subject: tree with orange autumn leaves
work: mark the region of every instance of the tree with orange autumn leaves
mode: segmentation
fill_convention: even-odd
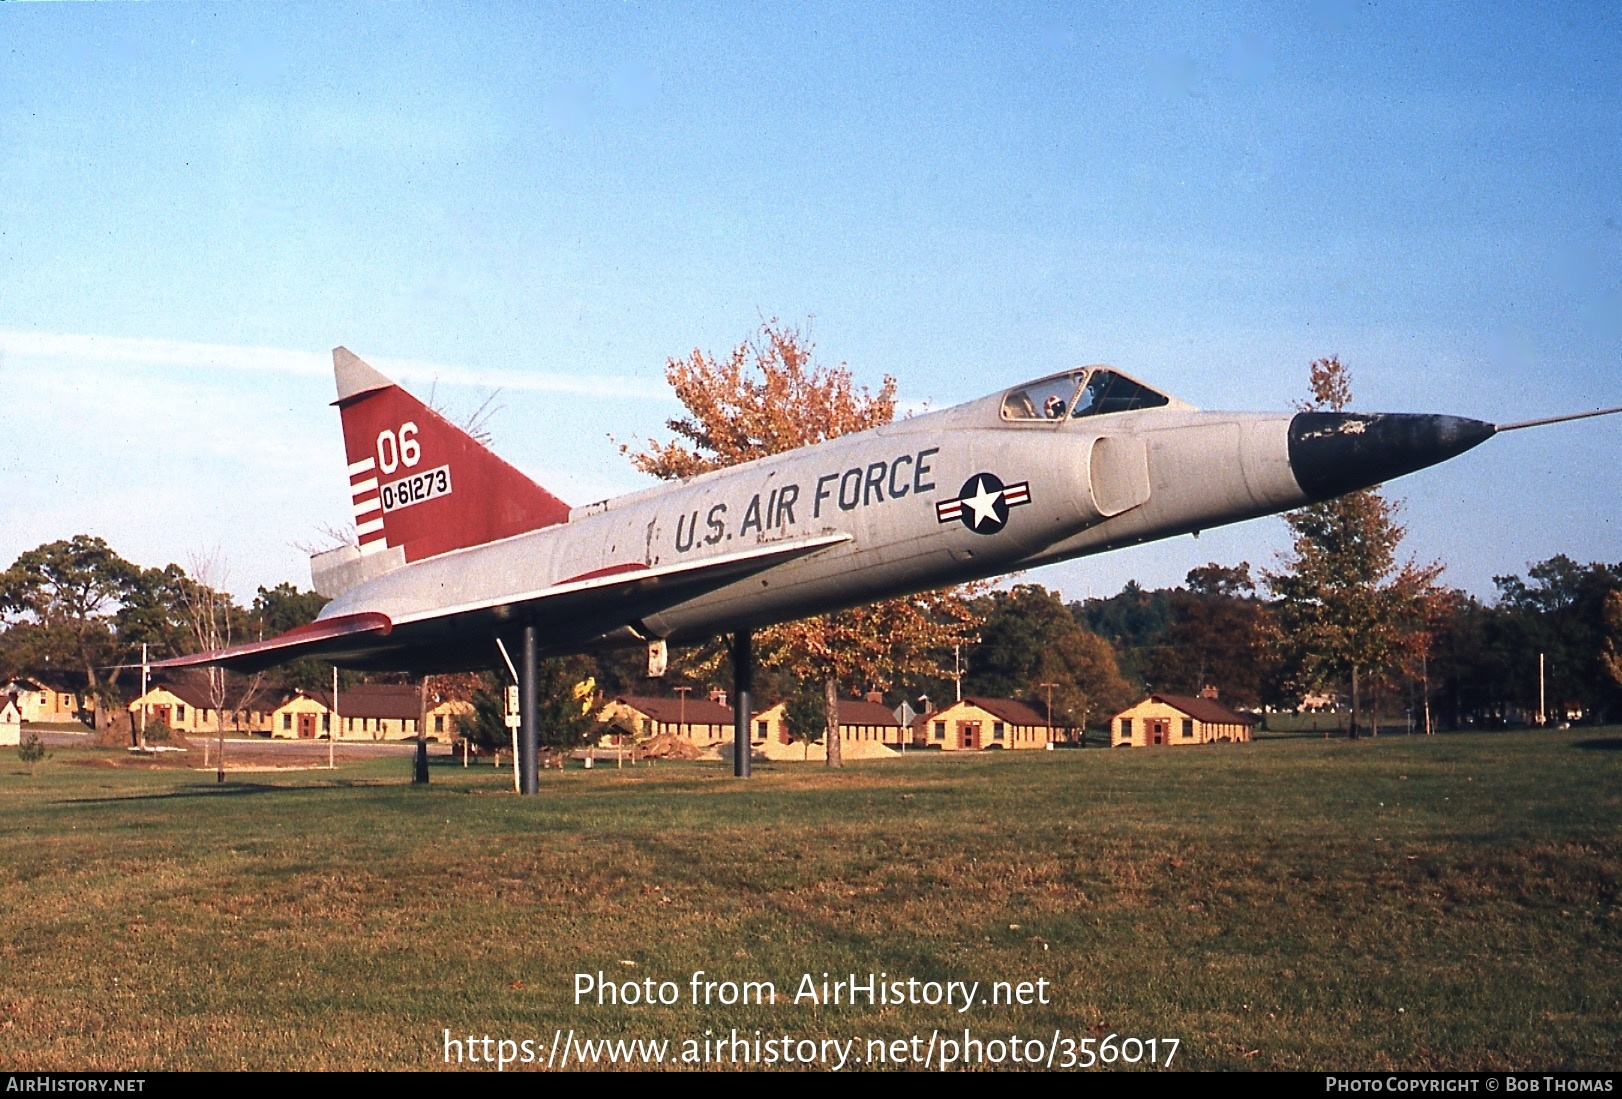
[[[667,361],[666,376],[688,414],[666,422],[677,438],[663,442],[649,439],[642,450],[621,447],[638,469],[664,479],[685,478],[890,423],[895,413],[895,379],[886,376],[876,394],[856,384],[847,365],[817,364],[808,332],[773,318],[721,359],[696,349],[687,357]],[[904,678],[943,675],[954,643],[971,640],[979,620],[958,588],[888,600],[769,627],[757,634],[756,643],[762,665],[784,669],[802,682],[821,682],[826,701],[828,766],[839,767],[838,700],[841,691],[885,690]],[[702,663],[719,664],[721,649],[699,656]]]

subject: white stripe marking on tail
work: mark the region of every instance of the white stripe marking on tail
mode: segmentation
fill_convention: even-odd
[[[375,468],[375,459],[370,456],[359,461],[352,463],[348,466],[348,476],[353,477],[370,471]]]

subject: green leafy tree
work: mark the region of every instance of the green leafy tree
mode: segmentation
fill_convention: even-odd
[[[155,659],[187,652],[192,639],[185,609],[185,593],[190,580],[183,569],[172,563],[162,568],[140,569],[114,618],[116,633],[128,660],[138,657],[142,643],[147,646],[149,655]]]
[[[1492,715],[1501,715],[1508,704],[1510,676],[1504,662],[1505,653],[1497,641],[1504,615],[1498,610],[1463,592],[1442,588],[1434,604],[1429,627],[1429,651],[1421,656],[1422,687],[1435,699],[1438,719],[1444,727],[1457,728],[1485,722]]]
[[[827,727],[827,712],[825,699],[821,693],[801,689],[786,699],[783,719],[784,729],[791,743],[800,743],[803,747],[804,755],[808,758],[809,746],[824,739]]]
[[[1398,552],[1405,530],[1396,522],[1394,506],[1373,490],[1362,490],[1303,508],[1284,516],[1294,539],[1280,571],[1263,573],[1268,587],[1277,597],[1281,657],[1290,684],[1296,693],[1336,686],[1349,679],[1353,707],[1351,736],[1359,735],[1364,679],[1385,674],[1411,656],[1426,640],[1426,625],[1441,566],[1398,562]],[[1337,358],[1312,363],[1312,398],[1303,408],[1342,411],[1350,399],[1350,375]]]
[[[301,591],[292,583],[284,582],[272,588],[259,587],[249,613],[263,637],[271,637],[314,621],[328,599],[314,591]],[[281,666],[270,673],[276,685],[286,688],[310,691],[331,689],[332,664],[306,658]]]
[[[1050,682],[1054,722],[1084,726],[1087,720],[1111,713],[1127,702],[1132,690],[1120,673],[1110,643],[1080,625],[1058,594],[1037,585],[1018,585],[1010,590],[993,592],[979,599],[978,609],[984,614],[980,642],[972,651],[965,685],[970,693],[1019,699],[1032,703],[1039,712],[1046,712]]]
[[[1574,700],[1600,719],[1622,704],[1622,695],[1610,674],[1606,656],[1608,643],[1615,647],[1607,607],[1615,594],[1622,591],[1622,564],[1591,563],[1585,566],[1562,554],[1530,566],[1525,580],[1518,576],[1494,577],[1498,589],[1496,642],[1509,696],[1516,708],[1531,713],[1537,705],[1536,654],[1545,654],[1548,699],[1553,705],[1565,700]]]
[[[273,636],[314,621],[329,599],[316,591],[302,591],[290,582],[283,582],[273,588],[259,587],[251,610],[267,636]]]
[[[1079,624],[1108,641],[1114,650],[1122,675],[1140,686],[1158,687],[1153,675],[1153,663],[1170,630],[1174,616],[1172,604],[1173,591],[1167,589],[1145,590],[1135,581],[1129,579],[1117,595],[1105,598],[1091,598],[1071,606],[1071,611]]]
[[[589,658],[577,656],[542,658],[537,665],[537,715],[538,743],[543,749],[570,750],[595,743],[608,729],[596,719],[594,664]],[[492,673],[484,675],[471,693],[472,715],[458,723],[461,734],[485,750],[505,749],[511,745],[512,732],[505,723],[507,677]]]
[[[510,746],[512,734],[506,723],[505,679],[494,673],[487,673],[479,677],[479,685],[473,690],[470,701],[473,708],[472,714],[458,721],[459,733],[484,751],[494,751]]]
[[[1615,687],[1622,689],[1622,590],[1607,592],[1604,605],[1605,638],[1601,647],[1601,663],[1606,673]]]
[[[1185,587],[1171,592],[1171,621],[1160,644],[1156,646],[1149,664],[1149,680],[1157,688],[1193,695],[1209,685],[1218,688],[1224,701],[1242,706],[1258,706],[1272,690],[1276,664],[1275,621],[1272,612],[1257,596],[1248,561],[1232,567],[1212,563],[1189,571]]]
[[[135,589],[140,570],[113,551],[102,539],[82,534],[25,551],[0,577],[0,612],[22,616],[22,628],[13,642],[22,652],[12,660],[26,660],[36,670],[57,668],[83,674],[86,695],[98,701],[98,721],[117,702],[112,680],[102,670],[121,662],[122,652],[110,618]]]

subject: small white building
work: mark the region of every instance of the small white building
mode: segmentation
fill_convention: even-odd
[[[0,746],[18,746],[21,742],[22,711],[17,699],[10,694],[0,696]]]

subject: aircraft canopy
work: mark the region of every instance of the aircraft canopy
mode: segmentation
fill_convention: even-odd
[[[1001,411],[1002,419],[1020,421],[1052,421],[1167,406],[1170,402],[1168,397],[1114,371],[1102,367],[1068,372],[1016,387],[1004,396]]]

